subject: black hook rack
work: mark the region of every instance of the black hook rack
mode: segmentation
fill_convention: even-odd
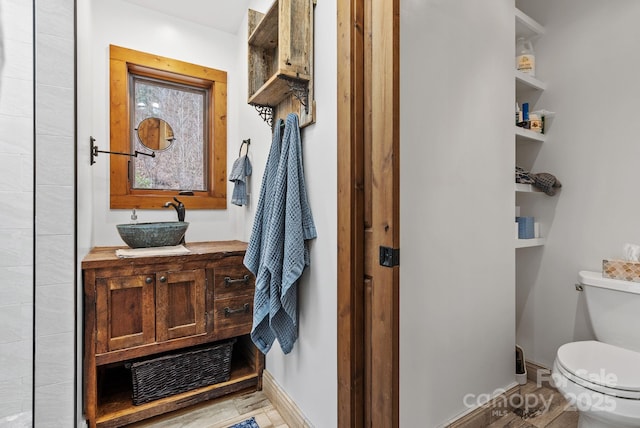
[[[90,166],[97,162],[93,159],[98,156],[98,153],[102,153],[111,154],[121,155],[133,157],[137,157],[138,155],[142,155],[149,156],[155,158],[155,152],[149,153],[151,154],[142,152],[136,150],[133,154],[130,153],[116,152],[99,150],[95,143],[96,139],[91,136],[90,139]]]

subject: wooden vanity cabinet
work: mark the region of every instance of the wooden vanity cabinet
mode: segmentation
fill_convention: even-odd
[[[205,269],[176,272],[166,272],[116,277],[97,277],[95,281],[96,329],[97,338],[96,345],[96,353],[103,353],[189,336],[205,334]]]
[[[85,414],[91,427],[117,427],[241,390],[260,390],[264,357],[253,345],[249,337],[252,321],[255,278],[242,264],[246,243],[236,241],[191,243],[186,245],[192,252],[187,255],[161,257],[119,258],[115,256],[116,247],[99,247],[92,249],[82,262],[84,285],[85,330],[84,359],[84,398]],[[132,390],[127,364],[158,356],[179,353],[214,342],[234,338],[231,374],[229,381],[134,406],[131,399]]]

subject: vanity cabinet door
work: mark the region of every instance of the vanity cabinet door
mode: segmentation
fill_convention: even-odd
[[[135,275],[122,277],[102,278],[96,279],[96,352],[101,353],[153,343],[155,339],[155,309],[154,286],[155,279],[153,275]]]
[[[184,337],[205,334],[206,330],[205,309],[205,296],[206,282],[204,269],[198,269],[176,272],[156,272],[156,337],[158,342]]]

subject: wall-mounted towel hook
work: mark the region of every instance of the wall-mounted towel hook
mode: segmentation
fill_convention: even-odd
[[[245,152],[244,155],[247,155],[248,153],[250,143],[250,139],[247,139],[242,141],[239,151],[239,157],[243,156],[243,152],[242,154],[243,148],[245,148]]]

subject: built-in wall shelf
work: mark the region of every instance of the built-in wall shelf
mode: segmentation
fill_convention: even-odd
[[[516,8],[515,10],[516,30],[516,38],[521,37],[529,38],[533,38],[541,36],[545,34],[545,30],[543,26],[538,23],[533,19],[520,10]]]
[[[547,136],[541,133],[532,131],[527,129],[515,126],[515,130],[516,142],[546,142]]]
[[[525,248],[532,247],[541,246],[545,245],[546,241],[546,238],[534,238],[532,239],[516,239],[515,247],[516,249],[521,248]]]
[[[515,183],[515,190],[516,192],[525,193],[543,193],[540,189],[531,184],[517,183]]]
[[[543,91],[547,89],[547,84],[544,82],[528,74],[522,72],[518,70],[514,70],[515,74],[516,88],[517,91],[520,90],[532,89],[536,90]]]
[[[529,103],[530,112],[535,110],[535,105],[541,92],[547,90],[547,84],[541,80],[529,74],[514,69],[516,102],[521,104],[526,102]],[[515,36],[516,40],[522,36],[532,41],[545,34],[545,29],[536,21],[517,8],[515,8]],[[543,133],[520,127],[514,125],[514,130],[516,146],[516,153],[520,150],[525,150],[525,147],[518,148],[518,143],[539,143],[547,141],[547,135]],[[515,249],[543,246],[546,242],[546,238],[534,238],[532,239],[515,239]],[[531,184],[515,183],[515,192],[519,194],[544,194],[540,189]],[[532,212],[525,214],[531,216]],[[530,211],[532,207],[527,206]]]

